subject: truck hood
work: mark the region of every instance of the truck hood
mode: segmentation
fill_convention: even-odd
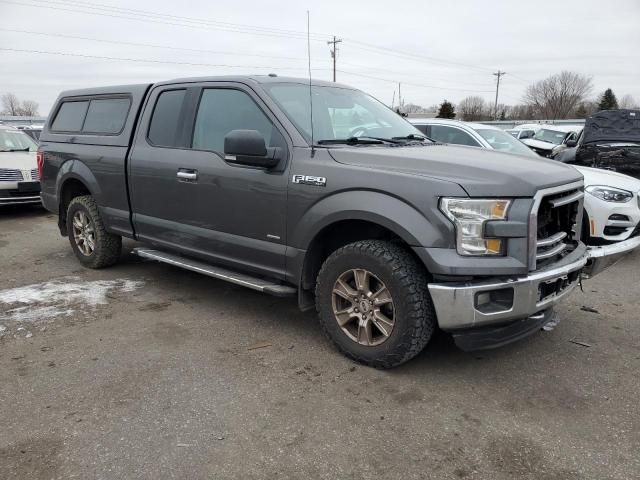
[[[534,139],[522,139],[524,140],[520,140],[528,146],[543,150],[547,150],[551,151],[551,150],[558,145],[556,145],[552,143],[542,141]]]
[[[8,152],[0,151],[0,169],[6,169],[29,170],[37,168],[36,152]]]
[[[582,180],[582,175],[571,166],[547,159],[516,155],[481,148],[437,144],[431,145],[396,147],[359,146],[329,149],[331,155],[337,162],[367,168],[383,169],[430,177],[459,184],[471,197],[495,197],[499,196],[516,197],[531,197],[540,189]]]
[[[640,181],[627,175],[607,170],[578,166],[573,167],[583,174],[585,187],[593,185],[608,186],[622,189],[633,192],[640,192]]]

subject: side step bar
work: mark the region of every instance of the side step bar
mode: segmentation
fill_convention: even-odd
[[[150,259],[176,266],[212,277],[276,296],[282,297],[295,295],[298,291],[293,287],[276,283],[263,279],[209,264],[196,260],[163,251],[145,248],[134,248],[132,252],[141,257]]]

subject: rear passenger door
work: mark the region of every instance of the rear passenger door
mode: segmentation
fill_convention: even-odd
[[[248,269],[271,277],[284,278],[287,176],[290,147],[286,132],[256,94],[243,84],[216,83],[187,86],[167,86],[154,89],[146,106],[129,163],[132,204],[134,224],[138,238],[215,262]],[[253,168],[227,163],[224,158],[224,137],[231,131],[238,129],[257,130],[264,136],[267,146],[280,146],[285,153],[281,166],[272,170]]]

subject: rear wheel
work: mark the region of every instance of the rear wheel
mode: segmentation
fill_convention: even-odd
[[[97,269],[112,265],[118,261],[121,253],[121,237],[107,232],[104,226],[94,199],[89,195],[72,198],[67,211],[67,232],[71,246],[77,258],[84,266]]]
[[[357,361],[377,368],[390,368],[408,361],[420,352],[428,342],[436,325],[436,319],[427,286],[427,277],[424,268],[403,247],[387,242],[370,240],[352,243],[337,250],[327,258],[319,273],[316,288],[316,304],[322,328],[328,336],[344,354]]]

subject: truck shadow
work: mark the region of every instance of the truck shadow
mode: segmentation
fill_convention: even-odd
[[[40,204],[30,204],[26,205],[0,205],[0,221],[4,220],[25,219],[44,217],[51,214]]]
[[[299,311],[296,298],[278,298],[196,273],[156,262],[145,260],[131,253],[131,249],[140,245],[132,241],[125,241],[119,268],[131,271],[132,278],[139,278],[141,273],[162,299],[163,305],[173,302],[181,303],[205,312],[211,312],[211,322],[216,322],[216,316],[233,316],[234,326],[240,330],[278,342],[294,343],[305,348],[312,347],[336,353],[335,349],[321,331],[315,310],[304,312]],[[405,364],[389,371],[396,373],[417,373],[436,370],[440,371],[466,369],[470,365],[493,364],[511,359],[522,354],[527,342],[535,342],[536,334],[519,342],[496,349],[474,352],[464,352],[457,347],[449,334],[437,329],[425,349],[417,357]],[[154,299],[147,308],[152,310],[160,300]],[[281,335],[281,339],[274,337],[274,331]]]

